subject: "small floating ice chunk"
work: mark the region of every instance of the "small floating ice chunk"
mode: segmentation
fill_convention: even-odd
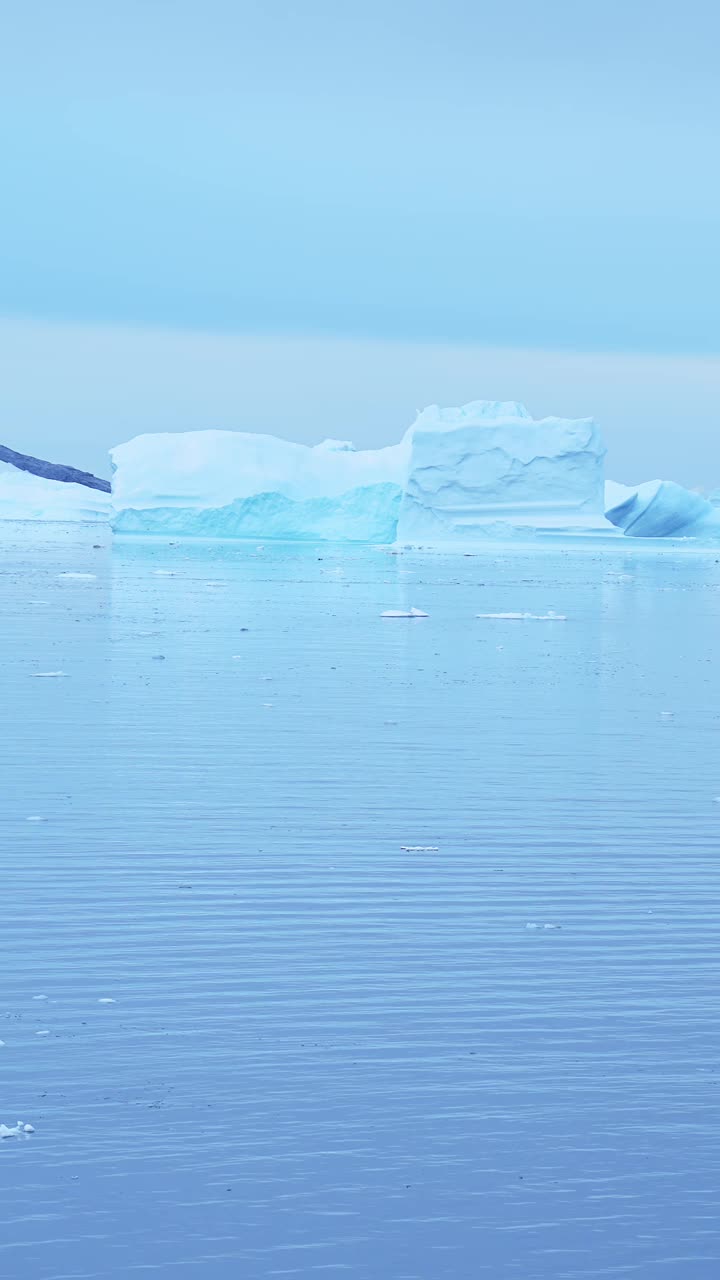
[[[61,678],[67,675],[62,671],[54,671],[52,672],[45,672],[33,673],[33,678]]]
[[[174,571],[163,569],[157,569],[153,571],[153,576],[176,576]]]
[[[559,924],[551,923],[546,923],[542,924],[535,922],[529,922],[524,926],[528,930],[558,930],[562,928]]]
[[[41,1037],[47,1037],[51,1034],[49,1030],[40,1030],[35,1032],[36,1036]]]
[[[414,607],[407,611],[397,610],[392,610],[384,611],[380,616],[384,618],[425,618],[430,616],[425,612]]]
[[[35,815],[31,815],[26,818],[26,822],[39,823],[48,822],[48,819],[42,816]]]
[[[401,846],[401,851],[412,852],[435,852],[439,851],[439,847],[435,846]]]
[[[0,1040],[0,1047],[6,1047],[6,1042]]]
[[[18,1137],[35,1132],[34,1127],[26,1124],[18,1120],[14,1126],[8,1126],[4,1124],[0,1124],[0,1139],[4,1139],[10,1137]]]
[[[99,998],[97,1002],[104,1005],[116,1003],[116,1000],[113,998]]]
[[[93,573],[69,572],[63,572],[57,575],[59,579],[78,579],[85,580],[94,579],[98,576]]]
[[[45,994],[38,994],[40,995],[32,996],[33,1000],[38,1001],[44,1001],[48,1000],[48,996]]]

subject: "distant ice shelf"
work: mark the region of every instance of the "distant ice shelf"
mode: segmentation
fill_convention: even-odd
[[[0,453],[0,520],[54,521],[66,523],[107,521],[110,516],[110,497],[107,486],[90,476],[80,481],[63,477],[84,477],[85,473],[69,468],[55,467],[4,449]],[[34,466],[36,470],[20,464],[21,459]],[[39,467],[47,468],[47,474],[38,474]]]

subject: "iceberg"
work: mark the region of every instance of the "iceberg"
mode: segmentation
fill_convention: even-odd
[[[112,450],[114,526],[115,532],[391,543],[394,539],[407,464],[407,442],[377,450],[356,450],[350,441],[326,440],[313,447],[262,434],[210,430],[176,434],[162,433],[140,436]]]
[[[713,541],[720,537],[720,509],[709,500],[671,481],[653,480],[634,487],[608,481],[605,487],[607,519],[621,529],[626,536],[650,538],[677,537],[697,537]]]
[[[447,548],[462,547],[492,539],[536,541],[562,537],[715,537],[720,527],[720,507],[668,480],[628,487],[604,480],[605,447],[594,419],[533,418],[521,403],[478,400],[458,408],[426,407],[397,444],[376,450],[357,450],[351,441],[331,438],[311,447],[264,434],[212,430],[141,435],[111,450],[113,526],[117,533],[263,539],[356,542]]]
[[[533,419],[522,405],[512,402],[476,401],[458,409],[426,408],[397,444],[376,450],[358,450],[347,440],[327,440],[312,447],[249,432],[204,431],[142,435],[112,450],[114,529],[120,533],[154,533],[205,536],[325,540],[444,545],[504,534],[615,532],[603,515],[604,446],[593,420]]]
[[[70,467],[49,463],[0,446],[0,519],[23,521],[95,522],[108,520],[110,513],[110,484],[89,474]]]
[[[613,532],[604,517],[604,445],[593,419],[568,420],[557,418],[533,419],[524,406],[515,402],[476,401],[461,408],[441,409],[434,405],[419,415],[411,431],[411,452],[400,512],[397,535],[399,543],[462,544],[493,536]]]

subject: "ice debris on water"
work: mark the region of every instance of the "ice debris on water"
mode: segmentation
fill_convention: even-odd
[[[567,616],[558,614],[553,611],[549,611],[543,615],[537,615],[527,612],[482,613],[474,615],[480,619],[507,620],[527,620],[550,621],[563,621],[567,620]]]
[[[529,922],[524,926],[528,930],[559,930],[563,926],[553,923],[544,923],[544,924],[533,922]]]
[[[31,815],[26,818],[27,822],[38,823],[42,823],[48,821],[46,817],[35,815]]]
[[[94,579],[98,576],[93,573],[69,572],[63,572],[57,575],[59,579],[78,579],[85,580]]]
[[[104,1005],[107,1004],[112,1004],[117,1002],[114,998],[100,998],[97,1002]]]
[[[401,851],[412,852],[435,852],[439,851],[439,847],[435,846],[421,846],[401,846]]]
[[[426,612],[413,607],[409,611],[395,610],[384,611],[380,616],[384,618],[425,618],[429,616]]]
[[[36,1036],[41,1037],[47,1037],[51,1034],[49,1030],[40,1030],[35,1032]]]
[[[67,675],[62,671],[54,671],[52,672],[45,672],[33,673],[33,678],[61,678]]]
[[[4,1124],[0,1124],[0,1139],[4,1139],[10,1137],[20,1137],[34,1133],[36,1129],[31,1125],[18,1120],[14,1126],[10,1127]]]
[[[36,1001],[44,1001],[48,1000],[48,996],[45,994],[41,994],[31,997]]]

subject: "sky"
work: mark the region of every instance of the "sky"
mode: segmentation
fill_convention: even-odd
[[[720,399],[700,400],[709,383],[691,372],[720,354],[720,172],[718,165],[720,11],[705,2],[538,0],[384,0],[282,0],[28,0],[5,10],[0,54],[0,143],[4,162],[0,216],[0,440],[20,449],[32,439],[40,452],[76,451],[64,460],[101,469],[119,415],[90,365],[94,341],[125,360],[122,437],[154,427],[238,425],[291,435],[309,415],[288,413],[293,387],[277,384],[295,371],[311,346],[321,404],[347,407],[364,443],[375,443],[384,405],[392,439],[406,426],[407,404],[521,397],[532,353],[547,358],[533,411],[559,412],[582,391],[562,384],[571,354],[604,376],[589,376],[581,411],[601,420],[625,471],[657,422],[676,424],[656,386],[647,385],[640,421],[626,412],[625,389],[667,361],[687,375],[688,411],[720,426]],[[687,449],[703,447],[693,474],[720,468],[720,444],[709,430],[689,437],[679,434],[658,456],[677,479],[692,479]],[[174,337],[195,371],[223,369],[224,385],[192,383],[193,422],[175,408],[188,375],[163,363],[164,387],[149,363]],[[244,353],[274,345],[279,365],[267,359],[265,392],[225,358],[230,337]],[[364,410],[356,405],[338,349],[366,355]],[[92,410],[70,433],[67,418],[83,394],[80,342],[85,341]],[[317,410],[310,438],[349,433]],[[458,372],[468,349],[475,351],[477,386]],[[498,350],[518,360],[493,381]],[[415,356],[394,369],[392,353],[414,345]],[[64,372],[58,362],[70,346],[75,354]],[[11,368],[16,349],[24,351],[22,370]],[[276,418],[256,406],[283,404]],[[52,404],[36,389],[52,382]]]

